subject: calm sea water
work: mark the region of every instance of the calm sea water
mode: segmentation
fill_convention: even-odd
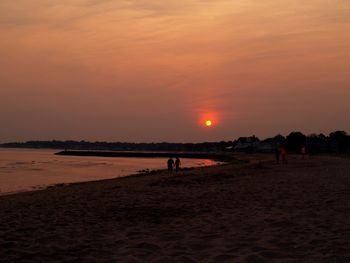
[[[60,156],[53,154],[58,151],[50,150],[12,149],[0,149],[0,195],[16,192],[40,189],[54,184],[90,181],[121,177],[134,174],[141,170],[148,169],[153,170],[166,168],[166,159],[162,158],[114,158],[92,157]],[[215,165],[216,161],[200,159],[181,159],[182,167],[194,167]]]

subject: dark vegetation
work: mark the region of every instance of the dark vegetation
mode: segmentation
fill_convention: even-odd
[[[302,147],[305,146],[308,153],[311,154],[321,154],[330,153],[339,154],[350,153],[350,136],[344,131],[336,131],[331,133],[327,136],[323,134],[312,134],[307,136],[300,132],[292,132],[287,136],[278,135],[274,137],[261,140],[255,136],[245,137],[240,138],[234,142],[235,145],[239,144],[248,145],[248,148],[246,148],[246,152],[254,152],[254,146],[256,144],[255,152],[259,151],[259,147],[262,147],[267,145],[271,147],[270,150],[273,151],[276,147],[280,146],[284,146],[289,152],[294,153],[300,153]],[[251,146],[249,149],[249,144]]]
[[[350,136],[344,131],[336,131],[331,133],[327,136],[323,134],[312,134],[307,136],[300,132],[292,132],[287,136],[278,135],[274,137],[261,140],[255,136],[245,137],[241,137],[233,141],[210,142],[198,143],[139,143],[117,142],[99,142],[77,141],[59,141],[55,140],[49,141],[33,141],[6,143],[0,144],[0,147],[9,148],[26,148],[49,149],[86,150],[119,151],[152,151],[197,152],[225,152],[236,151],[259,152],[259,147],[271,152],[278,145],[284,145],[290,153],[299,153],[302,147],[306,146],[307,152],[312,154],[321,153],[350,153]],[[238,145],[243,145],[247,146],[239,149]]]

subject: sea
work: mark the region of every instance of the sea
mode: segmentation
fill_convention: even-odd
[[[4,148],[0,150],[0,195],[4,195],[13,193],[43,189],[53,185],[92,181],[116,178],[139,173],[146,170],[153,170],[166,169],[167,158],[124,158],[102,157],[90,157],[70,156],[54,155],[59,150],[27,149],[8,149]],[[181,168],[209,166],[216,165],[217,162],[207,159],[181,159]]]

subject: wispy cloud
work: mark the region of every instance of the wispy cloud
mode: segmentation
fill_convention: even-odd
[[[30,94],[35,94],[37,110],[33,109],[32,114],[44,115],[45,109],[56,117],[60,114],[59,107],[50,106],[66,102],[66,109],[73,110],[80,97],[84,98],[86,105],[82,102],[77,104],[79,114],[87,120],[88,103],[96,106],[96,115],[104,119],[120,118],[125,123],[132,123],[127,119],[155,112],[154,120],[167,114],[177,114],[177,120],[195,118],[196,112],[189,114],[189,109],[209,110],[229,115],[231,111],[243,119],[247,115],[254,120],[254,111],[278,118],[269,105],[282,105],[289,109],[294,107],[291,100],[298,100],[300,96],[311,99],[316,89],[326,93],[330,86],[339,94],[343,94],[350,82],[348,73],[350,57],[350,2],[346,0],[279,1],[243,0],[188,0],[170,1],[148,0],[48,0],[1,0],[0,5],[0,25],[2,36],[0,48],[0,84],[1,88],[0,107],[6,105],[9,110],[12,104],[25,105],[20,109],[31,108]],[[173,122],[165,120],[167,127],[174,127]],[[227,130],[237,128],[232,124],[227,124]],[[322,113],[323,107],[312,104]],[[157,133],[157,129],[150,129],[149,134]],[[141,128],[136,124],[130,125],[137,130]],[[339,101],[345,101],[345,96],[340,96]],[[112,125],[117,135],[119,129]],[[15,123],[19,123],[21,118],[17,117]],[[218,132],[217,137],[226,135]],[[339,109],[339,116],[345,116]],[[325,95],[320,103],[325,103]]]

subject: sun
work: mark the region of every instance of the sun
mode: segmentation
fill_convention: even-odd
[[[212,124],[213,124],[211,120],[206,120],[205,125],[208,127],[212,126]]]

